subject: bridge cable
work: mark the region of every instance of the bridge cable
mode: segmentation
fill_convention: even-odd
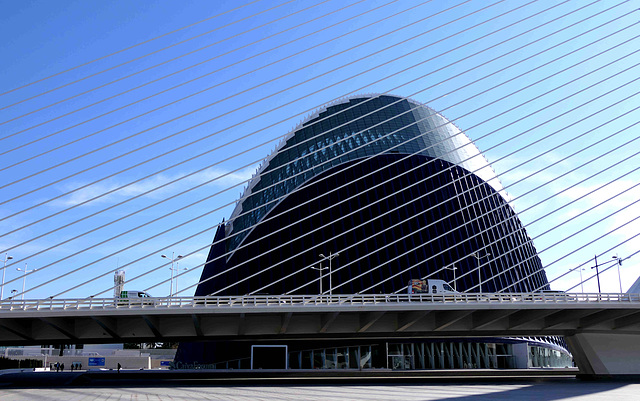
[[[223,12],[196,22],[171,31],[155,37],[106,55],[59,72],[23,85],[1,93],[0,96],[2,96],[38,83],[63,74],[79,68],[115,55],[161,38],[208,21],[237,10],[256,3],[261,0],[253,0],[248,3]]]
[[[120,158],[156,144],[184,132],[211,122],[262,101],[301,85],[357,62],[372,55],[385,51],[399,44],[415,38],[452,23],[449,22],[437,27],[421,33],[413,37],[382,49],[359,59],[353,60],[346,64],[314,77],[292,86],[256,100],[230,111],[224,113],[178,132],[154,141],[131,151],[129,151],[116,157],[62,178],[31,191],[26,192],[17,197],[1,202],[0,205],[17,199],[23,196],[52,185]],[[112,143],[90,151],[73,158],[69,158],[63,162],[40,171],[23,177],[10,183],[0,186],[0,189],[16,184],[24,180],[38,175],[69,163],[78,159],[119,143],[136,136],[154,129],[222,102],[239,95],[250,91],[266,83],[271,82],[307,67],[302,67],[261,84],[227,97],[223,99],[206,105],[154,126],[130,135]],[[325,86],[323,89],[311,93],[250,118],[221,130],[200,138],[188,144],[172,150],[173,151],[186,147],[192,144],[203,140],[262,116],[291,104],[297,101],[308,97],[353,78],[363,75],[372,70],[391,63],[425,48],[473,28],[482,24],[478,24],[448,37],[396,58],[342,80],[337,83]],[[315,62],[315,64],[345,52],[345,50]],[[384,34],[363,43],[368,43],[388,35]],[[298,116],[315,109],[320,106],[318,106],[292,116]],[[154,157],[155,158],[149,160],[155,160],[165,154]],[[155,111],[160,108],[156,108],[146,113]],[[113,127],[109,127],[98,132],[101,132]],[[514,10],[501,14],[503,15],[516,10]],[[465,17],[472,15],[476,12],[466,15]],[[291,116],[281,122],[289,120]],[[378,82],[387,78],[376,81]],[[430,18],[431,16],[423,19]]]
[[[96,183],[100,181],[100,180],[96,181],[93,181],[92,183],[84,185],[79,188],[72,191],[68,192],[46,201],[30,207],[26,209],[19,213],[29,210],[42,205],[48,202],[50,202],[56,199],[59,199],[64,196],[68,195],[73,192],[87,187]],[[131,184],[153,176],[153,174],[150,174],[129,184],[125,185],[122,186],[111,191],[110,192],[113,192],[119,189],[121,189]],[[96,199],[109,193],[108,191],[107,193],[101,195],[93,198],[89,201]],[[243,138],[258,132],[259,131],[256,131],[252,133],[244,136]],[[11,215],[4,218],[9,218],[15,216],[17,213]],[[169,168],[170,168],[184,162],[186,162],[184,161],[175,164]],[[195,157],[198,157],[207,153],[209,152],[205,152]],[[158,172],[164,171],[168,169],[168,168],[166,168],[159,171]],[[112,176],[116,174],[113,174],[105,178],[107,178]],[[191,158],[186,161],[194,159],[194,158]],[[219,149],[219,147],[214,149],[214,150]],[[67,209],[66,210],[72,209],[74,207]],[[481,64],[485,66],[486,63]],[[127,170],[122,170],[119,172],[125,171]],[[57,214],[61,213],[65,211],[63,211],[58,213]],[[500,58],[498,57],[493,60]],[[283,135],[282,137],[286,136],[287,135]],[[42,186],[41,188],[38,189],[42,189]],[[170,152],[165,153],[166,154]],[[425,74],[428,75],[430,74]],[[78,206],[80,205],[75,205]]]
[[[255,14],[214,29],[157,50],[116,65],[103,70],[43,92],[22,100],[0,108],[1,111],[25,102],[66,87],[120,67],[170,48],[216,31],[234,24],[254,17],[277,8],[294,2],[296,0],[288,0],[283,3],[272,7]],[[99,88],[132,76],[136,75],[141,72],[149,70],[184,56],[183,55],[142,70],[98,87]],[[261,27],[260,26],[222,40],[224,41],[241,35]],[[22,116],[9,120],[0,123],[1,125],[24,116]],[[83,94],[83,93],[66,99],[61,102],[74,98]],[[52,105],[33,111],[34,112],[40,111]],[[318,5],[326,2],[331,0],[322,0]],[[300,12],[296,10],[293,14]],[[282,17],[277,20],[281,19],[287,17]]]
[[[387,3],[377,7],[369,9],[360,14],[338,22],[271,48],[191,79],[185,81],[156,93],[137,100],[91,118],[59,130],[2,152],[0,156],[38,142],[115,112],[137,104],[154,97],[186,85],[229,68],[243,63],[254,58],[318,33],[382,8],[400,0],[392,0]],[[5,136],[0,141],[14,136],[107,101],[188,70],[250,46],[340,11],[366,0],[359,0],[354,3],[273,34],[264,37],[251,43],[230,50],[203,61],[188,66],[178,70],[90,104],[57,116],[53,118]],[[127,122],[199,94],[235,80],[252,74],[267,67],[308,51],[314,48],[346,36],[342,35],[325,41],[319,44],[304,49],[298,52],[275,61],[258,67],[250,71],[179,99],[147,112],[126,120]],[[56,147],[44,153],[38,154],[18,163],[0,169],[1,171],[41,156],[92,136],[103,131],[101,130]],[[433,0],[427,0],[422,3],[383,18],[346,34],[351,34],[365,28],[421,6]],[[28,113],[7,122],[23,117],[32,113]],[[112,128],[123,123],[122,122],[108,128]]]

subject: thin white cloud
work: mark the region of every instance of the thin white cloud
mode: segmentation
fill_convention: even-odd
[[[206,183],[221,188],[231,187],[249,179],[255,170],[254,166],[234,172],[217,168],[211,168],[187,177],[182,173],[171,175],[159,174],[143,181],[118,189],[123,183],[115,180],[94,184],[76,191],[52,204],[57,207],[70,207],[89,201],[86,205],[92,205],[108,203],[115,203],[142,194],[146,197],[154,199],[159,199],[168,195],[185,191],[196,186]],[[83,186],[83,183],[77,182],[65,185],[61,188],[61,192],[67,192]],[[165,185],[177,179],[181,179],[173,183]]]

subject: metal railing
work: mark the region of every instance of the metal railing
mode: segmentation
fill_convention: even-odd
[[[159,308],[168,309],[191,308],[207,308],[283,306],[358,305],[411,303],[461,303],[465,304],[508,303],[536,304],[545,303],[636,303],[640,304],[640,294],[600,293],[464,293],[452,294],[353,294],[331,295],[256,295],[234,296],[176,297],[125,299],[103,298],[70,299],[20,300],[7,299],[0,301],[0,313],[15,311],[44,310],[126,309],[138,309]]]

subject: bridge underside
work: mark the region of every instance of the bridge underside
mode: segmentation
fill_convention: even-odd
[[[240,340],[255,343],[282,340],[356,338],[421,338],[527,336],[561,335],[565,337],[581,373],[589,375],[619,375],[640,374],[640,310],[634,308],[604,309],[600,307],[557,305],[529,306],[528,310],[516,305],[475,305],[473,309],[468,306],[442,305],[437,309],[425,309],[416,304],[395,306],[388,304],[367,308],[313,307],[308,310],[292,307],[265,307],[216,309],[197,307],[174,310],[151,307],[137,310],[85,311],[71,315],[61,312],[12,314],[12,319],[0,319],[0,343],[9,345],[178,341]]]
[[[236,306],[230,297],[224,306],[211,306],[193,302],[179,306],[140,305],[135,308],[108,307],[65,310],[16,310],[0,315],[0,345],[67,344],[181,341],[245,341],[257,344],[272,341],[320,340],[325,339],[418,338],[540,336],[564,335],[581,373],[588,375],[640,375],[640,309],[636,302],[562,302],[556,303],[475,301],[466,303],[430,302],[385,302],[369,304],[330,303],[318,304],[269,303],[266,298],[254,297],[251,304],[241,303]]]
[[[605,318],[600,309],[570,310],[547,309],[531,310],[475,310],[403,311],[354,311],[304,312],[209,314],[197,311],[175,314],[156,314],[154,309],[134,315],[26,317],[0,320],[0,343],[10,345],[23,345],[65,343],[104,343],[170,341],[283,339],[310,338],[407,337],[428,337],[533,336],[556,335],[570,336],[589,333],[640,335],[640,311],[608,311]]]

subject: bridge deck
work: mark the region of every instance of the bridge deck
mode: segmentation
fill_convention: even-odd
[[[356,337],[378,336],[383,337],[422,336],[440,337],[457,336],[565,335],[607,332],[640,333],[640,294],[578,294],[570,293],[474,294],[360,294],[321,296],[315,295],[148,298],[131,300],[86,299],[8,300],[0,302],[0,344],[32,344],[66,342],[88,343],[95,342],[151,341],[258,338],[262,339]]]

